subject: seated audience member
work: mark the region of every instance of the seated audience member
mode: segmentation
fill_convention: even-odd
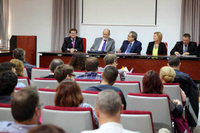
[[[27,132],[29,133],[65,133],[64,130],[54,125],[46,124],[42,125],[40,125],[32,128]]]
[[[42,77],[45,78],[56,78],[54,76],[54,72],[57,66],[64,64],[62,60],[60,59],[53,59],[51,62],[49,67],[51,72],[50,73],[48,76]]]
[[[93,109],[94,108],[91,105],[87,103],[83,103],[83,98],[81,90],[79,86],[74,79],[66,79],[62,81],[56,89],[56,94],[54,100],[55,106],[66,107],[88,107]],[[93,110],[94,118],[96,127],[98,127],[98,121],[96,116],[94,110]]]
[[[15,75],[12,71],[8,70],[6,71],[0,72],[0,103],[10,103],[12,93],[14,92],[15,87],[17,84],[17,78],[16,73]]]
[[[100,67],[98,69],[99,72],[103,72],[106,67],[108,66],[112,66],[117,67],[118,63],[117,65],[117,56],[114,54],[107,54],[104,58],[104,62],[106,66],[104,68]],[[121,80],[124,81],[125,81],[125,75],[124,71],[119,69],[118,71],[120,74]]]
[[[158,74],[154,71],[150,70],[151,71],[146,72],[144,76],[142,81],[143,83],[143,92],[141,93],[156,94],[163,94],[163,85],[160,79]],[[173,117],[181,118],[183,113],[182,102],[176,99],[177,100],[169,100],[170,106],[170,110]]]
[[[22,61],[24,65],[24,68],[25,66],[28,70],[29,76],[30,79],[31,77],[31,72],[32,68],[37,67],[35,66],[30,64],[26,61],[25,60],[25,54],[26,52],[21,48],[17,48],[13,50],[13,57],[14,59],[18,59]]]
[[[24,71],[23,73],[24,69],[24,65],[22,61],[17,59],[12,59],[10,62],[16,65],[16,73],[18,77],[24,77]]]
[[[129,40],[125,40],[122,45],[120,49],[119,48],[117,52],[120,53],[136,53],[140,54],[140,53],[142,49],[142,43],[139,41],[137,41],[137,33],[133,31],[130,31],[129,35],[128,33],[128,37],[127,39]]]
[[[64,52],[66,51],[72,53],[73,53],[77,51],[78,51],[82,52],[84,48],[83,47],[83,43],[82,38],[78,37],[77,36],[77,30],[75,29],[70,29],[69,34],[70,32],[70,37],[68,37],[64,38],[64,42],[62,48],[60,49]]]
[[[173,82],[176,75],[176,74],[173,68],[172,68],[168,66],[165,66],[161,68],[160,71],[160,78],[162,83],[172,83]],[[180,88],[181,94],[181,96],[184,103],[186,100],[186,96],[184,91]]]
[[[122,102],[124,105],[124,109],[126,109],[126,103],[124,95],[120,88],[112,86],[115,82],[118,75],[118,71],[115,67],[111,66],[107,66],[109,67],[106,67],[104,71],[102,77],[103,75],[102,79],[101,84],[97,86],[93,86],[86,89],[86,90],[91,91],[100,91],[109,89],[114,90],[118,92],[120,92],[122,98]]]
[[[87,72],[84,74],[77,76],[77,79],[88,79],[101,80],[101,76],[97,74],[99,64],[99,60],[95,57],[90,57],[86,59],[85,63],[85,67]]]
[[[69,63],[69,65],[73,66],[74,68],[74,70],[84,71],[85,69],[85,65],[86,55],[80,52],[78,52],[74,54],[71,59]]]
[[[197,48],[197,56],[200,57],[200,43]]]
[[[198,88],[194,82],[190,77],[189,75],[180,71],[179,72],[181,65],[181,63],[179,57],[175,56],[171,56],[168,61],[168,65],[174,69],[176,73],[176,75],[174,79],[173,83],[179,83],[180,85],[180,86],[185,93],[188,98],[189,96],[189,100],[196,116],[198,120],[199,104],[199,95]],[[189,126],[194,127],[196,127],[196,123],[197,124],[193,119],[192,117],[188,112],[187,118],[188,116],[188,122]]]
[[[73,73],[74,69],[71,65],[62,64],[62,65],[57,66],[54,72],[55,78],[57,81],[59,83],[65,79],[67,78],[71,78],[75,76]]]
[[[163,55],[167,55],[167,51],[166,44],[165,44],[161,42],[162,40],[162,33],[160,32],[155,32],[153,38],[154,41],[153,42],[149,42],[147,49],[146,54],[149,54],[154,56]]]
[[[120,98],[119,94],[112,90],[105,90],[101,92],[99,92],[95,102],[95,110],[100,126],[100,128],[92,131],[84,131],[81,133],[137,133],[135,132],[124,129],[122,125],[120,124],[121,116],[122,112],[123,114],[123,105]]]
[[[41,114],[41,106],[39,103],[39,98],[38,93],[36,89],[29,86],[19,90],[18,92],[14,93],[14,94],[11,99],[11,112],[14,119],[14,122],[12,122],[4,121],[0,122],[0,132],[20,133],[24,133],[28,132],[29,129],[38,125],[40,116]]]
[[[110,38],[110,30],[108,29],[104,29],[103,33],[103,37],[96,38],[93,45],[90,49],[90,51],[99,51],[111,53],[115,53],[115,43],[114,39]]]
[[[196,55],[197,45],[195,42],[190,41],[190,34],[187,34],[187,33],[183,35],[183,41],[177,42],[173,49],[171,50],[170,54],[173,55]]]
[[[159,133],[170,133],[170,131],[169,130],[165,128],[161,128],[158,132]]]
[[[0,63],[0,72],[6,71],[9,70],[13,72],[13,73],[17,75],[16,70],[16,65],[10,62],[2,62],[4,63]],[[17,82],[16,88],[22,88],[27,86],[23,83],[19,82]]]

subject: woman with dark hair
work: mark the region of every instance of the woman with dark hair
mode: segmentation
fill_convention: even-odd
[[[79,70],[84,71],[85,69],[85,62],[86,58],[85,54],[81,53],[82,52],[78,52],[74,54],[71,59],[69,63],[69,65],[73,66],[74,68],[74,70]]]
[[[62,81],[56,89],[56,94],[54,100],[55,106],[66,107],[87,107],[92,108],[93,112],[93,115],[96,127],[98,127],[98,122],[95,111],[94,111],[93,107],[89,104],[87,103],[83,103],[83,98],[80,87],[79,86],[76,82],[75,80],[70,79],[66,79]]]
[[[146,72],[144,76],[142,81],[143,83],[143,92],[141,93],[156,94],[163,94],[163,85],[158,74],[154,71],[150,70],[151,71]],[[177,99],[175,100],[171,100],[169,101],[170,105],[170,110],[173,117],[181,118],[183,113],[182,103],[178,100]]]

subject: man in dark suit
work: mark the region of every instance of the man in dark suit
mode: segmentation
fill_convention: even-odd
[[[68,32],[70,33],[70,37],[68,37],[64,38],[64,42],[62,48],[61,48],[63,52],[67,51],[71,53],[73,53],[77,51],[82,52],[83,50],[83,43],[82,38],[78,37],[77,36],[77,31],[76,29],[72,29]]]
[[[173,49],[171,50],[170,54],[173,55],[196,55],[197,48],[197,44],[195,42],[191,42],[190,39],[190,34],[187,34],[187,33],[183,35],[183,41],[177,42]]]
[[[41,78],[56,78],[54,76],[54,72],[57,66],[62,65],[60,64],[64,64],[62,60],[60,59],[56,59],[58,58],[54,59],[51,61],[51,62],[49,67],[51,71],[49,75]]]
[[[137,33],[133,31],[130,31],[129,35],[128,33],[128,37],[127,39],[129,40],[125,40],[122,45],[121,48],[116,52],[121,53],[136,53],[140,54],[140,53],[142,49],[141,45],[142,46],[141,42],[137,41]]]

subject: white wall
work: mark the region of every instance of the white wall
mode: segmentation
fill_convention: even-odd
[[[10,25],[11,23],[10,31],[11,35],[36,35],[37,37],[37,52],[44,51],[50,51],[51,49],[51,35],[52,15],[52,0],[10,0],[9,7],[10,5]],[[37,65],[39,65],[39,61],[38,54],[37,55]]]
[[[109,36],[115,40],[116,47],[116,51],[122,44],[123,40],[127,39],[127,34],[128,36],[129,31],[133,30],[137,32],[138,34],[138,40],[142,42],[142,54],[145,54],[148,43],[148,42],[153,41],[153,33],[157,31],[158,31],[162,32],[163,36],[163,40],[161,41],[168,42],[168,53],[169,55],[170,51],[178,40],[180,39],[180,35],[181,5],[181,0],[156,0],[158,1],[157,8],[157,26],[145,26],[147,27],[141,26],[110,26],[90,25],[84,25],[80,23],[79,35],[82,37],[86,37],[87,39],[87,49],[89,49],[92,45],[96,37],[102,36],[102,33],[103,29],[108,28],[111,30],[111,36]],[[132,18],[137,12],[138,11],[134,11],[134,5],[133,6]],[[79,9],[81,9],[78,13],[82,14],[81,3]],[[80,21],[82,17],[83,16],[80,16]]]

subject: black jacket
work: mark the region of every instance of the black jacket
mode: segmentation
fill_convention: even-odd
[[[66,49],[70,49],[73,48],[72,43],[71,37],[66,37],[64,40],[64,41],[63,45],[61,49],[64,53],[64,51],[69,51]],[[83,43],[82,38],[78,37],[76,37],[75,42],[75,49],[77,49],[77,51],[82,52],[83,50]]]
[[[165,44],[161,42],[159,44],[158,51],[158,55],[167,55],[167,49]],[[146,54],[151,54],[152,55],[154,44],[154,42],[149,42],[147,49]]]

